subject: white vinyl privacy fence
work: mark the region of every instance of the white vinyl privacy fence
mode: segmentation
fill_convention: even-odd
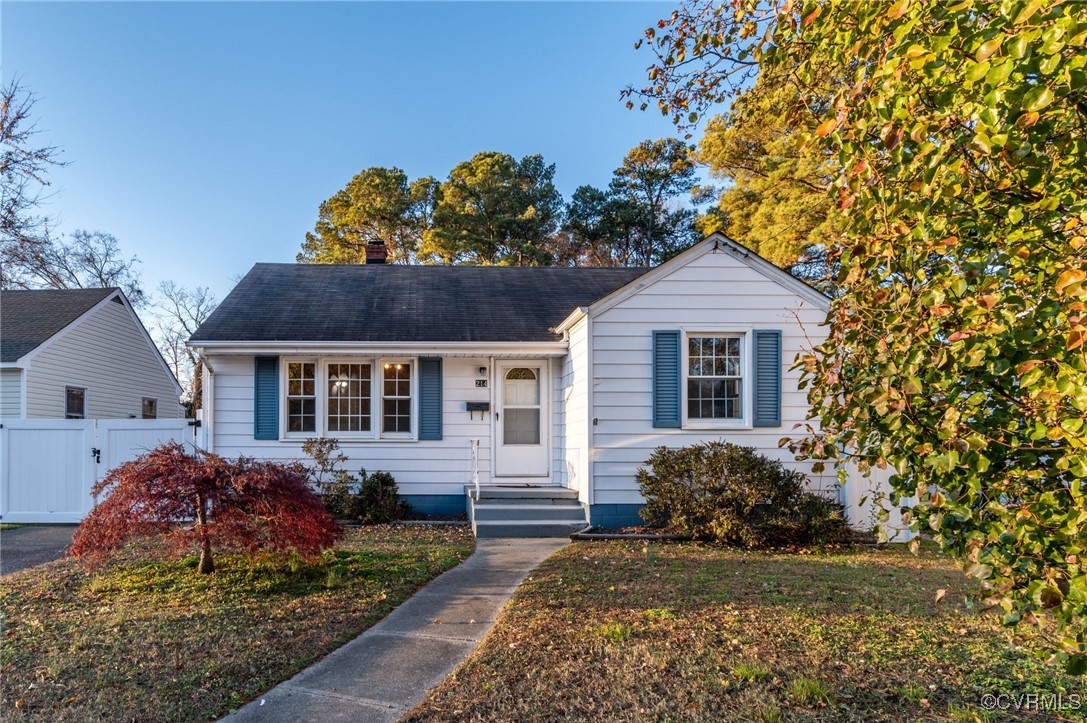
[[[165,442],[174,440],[191,446],[196,430],[187,419],[146,420],[142,419],[54,420],[20,419],[16,420],[0,420],[0,521],[14,523],[62,523],[79,522],[95,505],[90,488],[111,470]]]

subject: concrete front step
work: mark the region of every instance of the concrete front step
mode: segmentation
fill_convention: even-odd
[[[507,504],[508,500],[504,500],[500,503],[484,500],[473,505],[474,509],[473,518],[478,522],[529,520],[542,521],[553,521],[584,520],[585,515],[582,507],[574,501],[566,500],[552,504]]]
[[[586,527],[585,520],[554,521],[543,522],[532,520],[506,521],[476,521],[474,525],[477,538],[536,538],[565,537]]]
[[[525,537],[564,537],[587,527],[585,511],[578,500],[577,491],[560,487],[492,485],[481,487],[478,501],[475,497],[474,487],[465,487],[469,500],[469,513],[474,532],[480,538]]]
[[[559,487],[532,487],[480,486],[480,500],[497,499],[512,500],[516,499],[535,500],[578,500],[578,494],[576,490]],[[474,487],[469,486],[464,488],[468,495],[474,498]]]

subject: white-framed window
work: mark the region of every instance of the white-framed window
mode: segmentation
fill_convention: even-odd
[[[143,419],[157,419],[157,399],[151,398],[142,398],[142,408],[141,410]]]
[[[412,435],[413,417],[412,411],[413,401],[413,386],[412,363],[405,361],[387,361],[382,364],[382,433],[389,435]]]
[[[281,426],[283,439],[302,439],[315,436],[326,436],[344,440],[391,439],[415,439],[416,396],[415,359],[387,359],[367,357],[332,357],[328,358],[283,359],[281,364],[282,384]]]
[[[752,392],[748,334],[744,332],[706,332],[690,331],[686,333],[684,355],[684,427],[742,427],[750,424]]]
[[[289,361],[285,364],[286,374],[286,402],[285,406],[286,430],[288,434],[312,434],[316,432],[317,408],[316,363],[312,361]]]
[[[65,388],[65,419],[86,419],[86,388],[67,386]]]
[[[329,435],[369,433],[372,428],[372,364],[368,362],[329,362],[324,365],[327,395],[325,428]]]

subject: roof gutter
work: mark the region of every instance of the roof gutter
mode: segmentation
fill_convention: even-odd
[[[266,353],[289,354],[321,354],[380,353],[386,355],[415,355],[426,353],[465,356],[513,355],[530,356],[564,356],[569,344],[563,340],[548,342],[373,342],[362,341],[312,342],[288,341],[208,341],[188,342],[187,347],[200,349],[205,356],[210,353],[220,354],[249,355]]]
[[[549,330],[557,334],[564,334],[576,324],[581,319],[587,315],[589,307],[585,306],[575,308],[559,325]]]

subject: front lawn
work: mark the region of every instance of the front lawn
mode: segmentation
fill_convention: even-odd
[[[743,552],[688,543],[593,542],[572,545],[540,566],[517,594],[478,653],[408,717],[415,721],[478,720],[552,721],[557,720],[828,720],[885,721],[939,720],[994,721],[1020,717],[1042,720],[1084,720],[1087,709],[1084,680],[1067,677],[1023,651],[1011,650],[994,617],[969,611],[963,603],[968,581],[947,558],[928,551],[916,557],[903,550],[862,550],[828,554],[796,555]],[[997,698],[995,711],[986,710],[987,694],[1033,694],[1064,711],[1014,710],[1014,699]],[[933,599],[938,588],[949,591],[938,605]]]
[[[149,721],[206,720],[227,713],[351,639],[379,620],[426,582],[466,558],[475,544],[467,527],[377,526],[348,531],[345,540],[318,565],[287,561],[252,563],[238,557],[216,557],[217,572],[201,576],[195,572],[196,558],[166,563],[119,560],[97,573],[89,574],[71,559],[62,560],[3,577],[1,594],[3,639],[0,648],[0,719]]]

